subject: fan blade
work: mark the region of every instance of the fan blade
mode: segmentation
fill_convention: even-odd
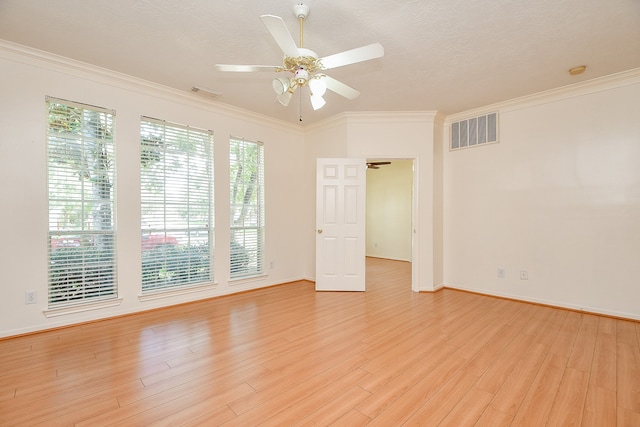
[[[342,96],[351,100],[357,98],[360,94],[360,92],[356,90],[337,80],[325,75],[322,79],[326,82],[327,89],[328,89]]]
[[[299,56],[297,46],[285,23],[280,17],[272,15],[262,15],[261,19],[279,46],[286,56],[293,57]]]
[[[325,57],[320,59],[323,69],[330,69],[377,58],[384,56],[384,49],[382,45],[378,43],[374,43],[363,47],[353,49]]]
[[[215,64],[216,69],[220,71],[229,72],[262,72],[267,71],[274,72],[281,71],[282,67],[277,66],[255,65],[237,65],[219,64]]]

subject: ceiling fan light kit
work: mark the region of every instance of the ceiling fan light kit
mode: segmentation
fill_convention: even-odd
[[[288,106],[290,101],[292,97],[292,92],[291,92],[287,90],[287,91],[282,94],[278,95],[277,96],[276,98],[280,104],[284,106]]]
[[[327,87],[325,79],[315,77],[308,83],[312,94],[312,96],[318,96],[322,97],[326,93]]]
[[[300,20],[300,42],[298,48],[282,18],[272,15],[262,15],[260,18],[284,54],[282,66],[248,65],[236,65],[216,64],[216,68],[220,71],[229,72],[247,72],[262,71],[287,72],[292,74],[291,78],[277,77],[272,80],[272,87],[276,95],[276,100],[284,106],[288,106],[293,93],[299,88],[308,87],[312,108],[316,110],[323,107],[326,103],[323,97],[327,89],[332,91],[348,99],[355,99],[360,93],[355,89],[326,75],[322,71],[382,57],[385,53],[381,44],[377,43],[346,51],[321,58],[312,50],[303,47],[303,23],[309,13],[309,7],[302,3],[294,5],[294,15]]]
[[[272,84],[274,91],[277,95],[281,95],[288,91],[290,87],[290,79],[281,77],[277,77],[273,79]]]

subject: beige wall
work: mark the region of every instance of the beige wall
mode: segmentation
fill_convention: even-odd
[[[414,231],[412,253],[412,289],[416,291],[433,291],[436,285],[434,281],[433,204],[434,196],[433,189],[434,135],[439,134],[433,129],[438,121],[437,112],[425,111],[423,112],[392,112],[348,113],[310,128],[305,135],[305,144],[307,152],[306,163],[308,168],[315,171],[315,157],[391,158],[410,159],[414,160],[413,203],[413,223]],[[315,278],[315,251],[308,252],[307,276]],[[315,214],[315,203],[310,209],[309,228],[314,230]],[[306,184],[309,192],[315,194],[315,175],[314,179]],[[313,234],[308,240],[309,248],[313,247],[315,240]]]
[[[446,285],[474,291],[614,315],[640,319],[640,150],[640,73],[635,72],[590,82],[571,88],[527,98],[484,111],[499,111],[500,143],[444,153],[444,276]],[[499,266],[507,271],[504,280],[496,277]],[[520,280],[520,270],[528,270],[529,280]]]
[[[391,164],[382,166],[378,169],[367,169],[366,192],[367,196],[366,211],[366,255],[376,257],[407,261],[411,261],[412,253],[412,216],[413,160],[391,159],[384,160],[390,160]]]
[[[87,67],[82,64],[40,56],[35,52],[10,49],[0,44],[0,193],[0,234],[3,243],[0,251],[0,337],[118,315],[300,279],[308,248],[298,237],[304,233],[303,206],[312,203],[299,177],[305,175],[303,135],[296,124],[279,123],[244,111],[222,108],[193,96],[119,75]],[[47,244],[46,123],[45,99],[48,95],[116,110],[117,214],[118,285],[121,302],[117,305],[51,317],[45,317],[47,293]],[[215,237],[216,283],[197,292],[168,295],[156,300],[144,301],[139,300],[141,277],[139,167],[139,123],[141,114],[214,131],[215,177]],[[229,282],[229,204],[228,139],[230,135],[263,141],[265,145],[266,255],[267,266],[273,260],[274,269],[268,269],[266,276],[243,282]],[[38,304],[25,305],[25,291],[37,291]]]
[[[414,163],[413,198],[413,290],[433,291],[443,284],[463,289],[640,319],[640,261],[640,70],[465,113],[443,119],[434,112],[347,113],[306,129],[199,99],[187,94],[72,62],[0,43],[0,230],[4,245],[0,245],[0,337],[125,314],[315,276],[315,166],[317,157],[349,157],[411,159]],[[49,95],[116,110],[118,271],[120,304],[114,306],[46,318],[47,234],[45,96]],[[141,114],[215,131],[216,238],[216,283],[200,291],[148,301],[139,299],[140,270],[139,157],[139,121]],[[267,225],[267,260],[275,264],[265,277],[235,284],[228,280],[228,138],[232,134],[265,142]],[[500,143],[451,153],[446,147],[450,120],[496,109],[500,115]],[[24,293],[36,289],[39,303],[25,306]],[[519,281],[519,270],[528,269],[529,281]],[[506,279],[496,278],[497,267],[506,268]]]
[[[310,280],[315,280],[315,275],[316,209],[316,201],[315,197],[316,189],[316,168],[317,158],[347,157],[347,135],[344,117],[337,117],[305,134],[304,173],[301,177],[307,196],[302,203],[303,212],[302,219],[305,223],[304,232],[299,237],[304,247],[309,249],[304,252],[303,276]]]
[[[349,130],[349,154],[353,157],[376,158],[402,158],[414,160],[413,207],[413,223],[414,233],[412,253],[412,290],[417,291],[432,291],[438,286],[434,281],[434,253],[437,249],[434,245],[434,146],[439,117],[436,111],[417,112],[355,113],[350,115]]]

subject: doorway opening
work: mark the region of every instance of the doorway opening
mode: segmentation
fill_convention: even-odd
[[[367,260],[384,259],[410,263],[412,272],[414,267],[413,241],[415,233],[413,224],[415,199],[414,188],[415,179],[414,174],[414,159],[377,159],[367,159],[368,166],[366,180],[366,236],[365,253]],[[377,268],[381,265],[390,265],[387,263],[367,262],[367,271],[372,264]],[[415,289],[414,283],[409,283],[410,288]]]

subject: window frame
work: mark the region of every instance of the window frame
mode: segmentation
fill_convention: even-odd
[[[229,215],[230,261],[229,273],[231,281],[251,278],[265,275],[265,209],[264,182],[265,156],[264,143],[239,137],[230,136],[229,148],[230,206]],[[234,144],[242,145],[246,148],[253,144],[256,149],[256,159],[255,192],[255,203],[249,204],[239,204],[234,202],[234,197],[238,196],[238,187],[241,183],[244,189],[243,200],[247,197],[247,190],[252,184],[245,179],[240,183],[234,175],[238,173],[238,169],[234,168]],[[236,219],[247,218],[247,215],[242,215],[243,209],[253,209],[253,223],[245,221],[235,225]],[[241,244],[235,240],[237,232],[241,232],[243,238]],[[247,249],[247,244],[255,243],[255,247]],[[240,216],[236,218],[237,207],[240,207]],[[246,156],[242,164],[247,166]],[[255,242],[251,240],[253,234]]]
[[[115,111],[104,108],[47,96],[45,102],[47,113],[46,141],[47,159],[48,248],[47,303],[50,310],[118,299],[116,237],[116,202]],[[91,158],[90,153],[97,153]],[[89,196],[90,191],[94,197]]]
[[[214,135],[212,131],[144,116],[140,117],[140,186],[142,279],[141,284],[142,295],[199,287],[214,280],[214,174]],[[153,178],[162,180],[162,190],[155,193],[146,192],[145,187]],[[160,166],[161,175],[145,176],[145,168]],[[193,157],[191,149],[181,152],[179,144],[191,147],[197,155]],[[204,210],[204,221],[201,216],[198,226],[198,209]],[[205,196],[206,200],[197,204],[194,198]],[[167,185],[174,185],[174,191],[167,191]],[[198,191],[195,187],[206,186],[205,191]],[[176,212],[181,210],[183,217],[180,221]],[[151,140],[151,132],[157,138],[161,135],[160,139]],[[204,161],[204,173],[196,169],[203,166]],[[162,201],[153,199],[159,195]],[[177,197],[183,197],[184,201],[178,201]],[[156,216],[148,213],[156,211]],[[178,161],[182,167],[176,167]],[[145,130],[150,133],[145,136]]]

